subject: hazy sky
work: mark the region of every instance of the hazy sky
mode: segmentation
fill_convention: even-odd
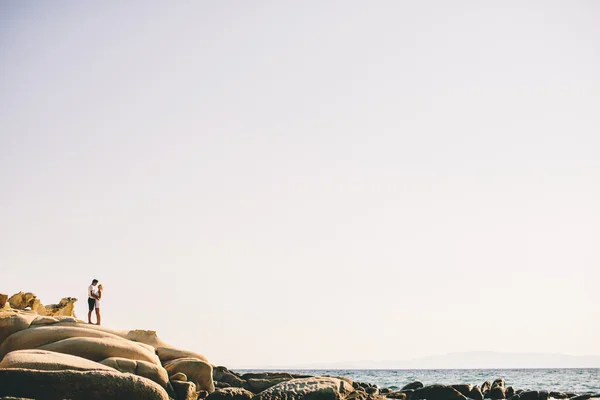
[[[66,296],[78,296],[77,316],[86,318],[86,288],[93,277],[105,285],[102,310],[107,327],[156,329],[161,337],[177,346],[205,353],[213,363],[230,367],[356,360],[404,359],[448,352],[481,350],[600,354],[600,30],[600,3],[593,1],[372,1],[147,2],[0,2],[0,292],[33,291],[47,304]]]

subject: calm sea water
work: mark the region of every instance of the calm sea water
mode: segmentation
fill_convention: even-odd
[[[394,389],[399,388],[410,382],[417,380],[425,384],[446,384],[467,383],[480,385],[487,380],[492,380],[501,377],[505,379],[507,386],[512,386],[516,389],[544,390],[583,393],[600,393],[600,369],[471,369],[449,370],[338,370],[334,369],[326,370],[286,370],[286,372],[310,375],[321,375],[342,376],[350,378],[356,381],[375,384],[382,388],[386,387]],[[235,370],[240,373],[253,372],[268,372],[272,370]]]

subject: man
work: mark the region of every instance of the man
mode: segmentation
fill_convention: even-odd
[[[88,306],[89,310],[88,315],[88,323],[92,325],[91,316],[93,311],[94,311],[96,304],[96,299],[98,298],[97,293],[96,285],[98,284],[98,280],[94,278],[91,284],[88,288]],[[98,319],[98,315],[97,314],[97,319]]]

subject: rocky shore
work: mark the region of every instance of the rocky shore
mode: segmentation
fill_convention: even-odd
[[[0,399],[70,399],[74,400],[87,399],[193,400],[197,399],[220,400],[300,400],[383,400],[390,399],[413,400],[476,400],[491,399],[534,400],[561,399],[579,400],[600,399],[600,395],[539,391],[535,391],[507,386],[502,378],[477,384],[431,385],[425,386],[419,382],[409,382],[400,390],[381,388],[368,383],[356,382],[344,377],[300,375],[280,372],[238,374],[222,366],[214,365],[201,354],[177,348],[161,340],[154,331],[138,330],[122,331],[89,324],[76,318],[74,311],[75,298],[63,298],[56,304],[44,306],[34,294],[20,292],[11,296],[0,294]]]

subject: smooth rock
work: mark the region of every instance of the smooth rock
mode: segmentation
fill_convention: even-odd
[[[162,363],[176,359],[185,358],[195,358],[203,361],[208,362],[207,358],[203,355],[198,353],[178,349],[170,347],[159,347],[155,349]]]
[[[30,349],[35,349],[50,343],[57,342],[64,339],[78,337],[110,338],[121,339],[118,336],[100,331],[78,327],[64,327],[53,324],[48,326],[39,326],[33,329],[24,329],[14,333],[4,340],[0,347],[0,359],[6,354],[11,351]]]
[[[152,346],[155,350],[159,348],[166,348],[171,347],[159,338],[156,331],[148,330],[130,330],[125,333],[124,338],[137,342],[143,343]]]
[[[249,400],[254,397],[254,393],[242,388],[231,387],[229,388],[219,389],[213,392],[208,395],[207,400]]]
[[[459,392],[455,389],[449,386],[441,385],[429,385],[422,388],[415,390],[412,396],[412,399],[417,400],[417,399],[438,400],[466,400],[466,397]]]
[[[0,345],[10,336],[22,330],[29,328],[31,322],[37,318],[37,315],[28,313],[20,313],[11,310],[7,311],[0,311]],[[0,359],[6,354],[6,353],[0,355]]]
[[[279,400],[283,399],[290,400],[344,400],[353,390],[352,385],[345,381],[339,379],[327,377],[311,377],[309,378],[297,378],[280,383],[260,393],[253,398],[256,400]]]
[[[164,364],[164,367],[170,375],[180,372],[185,374],[188,380],[195,383],[197,390],[205,390],[212,393],[215,389],[212,377],[212,365],[204,361],[194,358],[182,358],[169,361]]]
[[[44,345],[39,347],[39,349],[74,355],[94,361],[99,361],[113,357],[125,358],[133,360],[147,361],[157,365],[161,365],[156,355],[138,343],[119,338],[118,339],[105,337],[101,338],[85,337],[73,337]]]
[[[129,400],[133,399],[156,400],[169,400],[168,394],[161,386],[147,379],[135,375],[109,371],[76,371],[72,370],[52,371],[45,371],[22,369],[0,369],[0,396],[10,396],[49,400],[69,399],[74,400]]]
[[[100,361],[100,364],[113,368],[116,370],[121,372],[134,374],[151,380],[159,384],[163,388],[167,389],[169,381],[169,377],[167,371],[161,366],[146,361],[134,360],[118,357],[112,357]]]
[[[116,370],[108,366],[76,356],[41,350],[21,350],[10,352],[4,357],[0,363],[0,368],[13,368],[30,369],[50,371],[55,370],[77,370],[81,371],[96,370],[103,370],[116,372]]]

